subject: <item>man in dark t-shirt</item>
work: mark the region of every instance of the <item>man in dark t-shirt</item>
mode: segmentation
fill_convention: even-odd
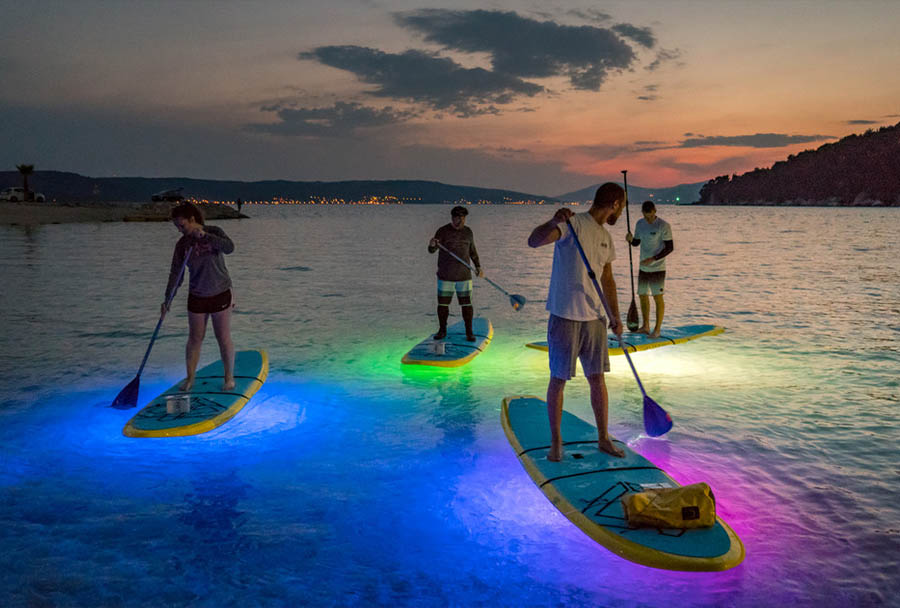
[[[484,276],[479,260],[472,230],[465,225],[468,210],[460,205],[451,209],[451,222],[439,228],[429,243],[428,248],[429,254],[439,250],[437,277],[439,331],[434,336],[435,340],[446,338],[447,323],[450,305],[454,291],[460,304],[468,341],[475,341],[472,325],[474,310],[471,302],[472,282],[471,268],[466,264],[473,264],[477,276]],[[451,255],[448,250],[466,262],[462,263]]]

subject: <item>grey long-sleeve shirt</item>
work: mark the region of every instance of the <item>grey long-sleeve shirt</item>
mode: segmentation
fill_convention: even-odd
[[[205,235],[197,240],[191,236],[182,236],[176,244],[165,294],[166,301],[172,292],[180,286],[180,282],[176,285],[179,272],[189,248],[194,246],[188,262],[188,268],[190,272],[189,292],[195,296],[206,297],[217,295],[231,288],[232,284],[224,259],[224,254],[230,254],[235,250],[234,244],[221,228],[214,226],[204,226]]]

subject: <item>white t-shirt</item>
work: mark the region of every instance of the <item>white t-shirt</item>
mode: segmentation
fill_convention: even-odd
[[[555,243],[553,263],[548,298],[546,308],[553,315],[574,321],[587,321],[606,318],[603,305],[590,278],[571,233],[566,223],[562,223],[557,225],[563,235]],[[598,224],[590,214],[585,212],[573,216],[570,220],[599,283],[605,265],[616,259],[612,237],[603,225]]]
[[[664,249],[664,241],[673,240],[670,225],[657,216],[653,223],[649,223],[643,218],[639,219],[635,226],[633,237],[640,240],[640,261],[653,256]],[[649,264],[640,264],[640,270],[647,272],[665,271],[665,258],[662,259],[654,261]]]

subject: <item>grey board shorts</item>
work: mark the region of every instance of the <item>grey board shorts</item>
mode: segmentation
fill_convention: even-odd
[[[583,371],[586,376],[601,374],[610,370],[608,352],[606,320],[576,321],[563,318],[551,314],[548,321],[547,339],[549,348],[549,364],[551,377],[563,380],[569,380],[575,375],[577,358],[581,360]]]

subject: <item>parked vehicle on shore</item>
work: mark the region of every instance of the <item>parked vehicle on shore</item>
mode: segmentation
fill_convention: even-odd
[[[184,189],[180,186],[179,188],[171,189],[158,192],[151,196],[151,201],[156,202],[179,202],[184,200],[185,198],[180,192]]]
[[[20,187],[11,187],[0,191],[0,201],[19,202],[27,200],[32,200],[38,202],[45,202],[45,197],[42,193],[38,193],[33,191],[29,191],[27,196],[24,188]]]

